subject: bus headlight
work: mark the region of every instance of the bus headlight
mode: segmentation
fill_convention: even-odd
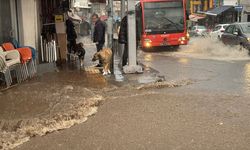
[[[181,37],[180,39],[179,37],[179,41],[185,41],[187,39],[185,37]]]
[[[152,41],[149,39],[144,39],[144,46],[147,47],[151,47],[152,46],[151,43]]]
[[[186,39],[187,41],[186,37],[181,37],[181,39],[180,37],[178,41],[181,43],[179,44],[185,44]]]
[[[180,39],[179,37],[179,42],[187,40],[186,39],[186,37],[181,37]]]

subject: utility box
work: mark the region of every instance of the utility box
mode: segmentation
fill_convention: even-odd
[[[67,57],[67,37],[66,33],[57,33],[57,42],[59,50],[59,59],[62,59],[60,60],[65,61]]]
[[[55,15],[55,23],[56,33],[66,33],[66,28],[64,20],[64,16],[62,15]]]

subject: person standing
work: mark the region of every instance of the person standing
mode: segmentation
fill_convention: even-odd
[[[127,65],[128,61],[128,21],[127,23],[128,18],[126,14],[122,19],[121,22],[120,28],[118,36],[118,41],[119,43],[124,45],[124,49],[122,57],[122,66],[123,66]],[[139,36],[138,26],[138,23],[136,19],[136,50],[138,47],[140,34]]]
[[[125,66],[127,64],[128,58],[128,39],[127,35],[128,37],[127,27],[128,29],[127,24],[127,15],[122,18],[119,32],[118,37],[118,41],[120,44],[124,44],[124,49],[122,57],[122,66]]]
[[[71,18],[69,16],[68,19],[66,21],[66,31],[68,43],[67,47],[68,45],[68,53],[71,53],[72,52],[72,48],[76,43],[77,34],[75,30],[75,26]]]
[[[92,21],[94,24],[93,42],[96,43],[96,48],[98,53],[102,48],[103,50],[103,47],[105,43],[105,24],[100,20],[98,15],[97,14],[93,14],[92,17]],[[100,60],[99,63],[96,67],[100,67],[102,66],[102,62]]]

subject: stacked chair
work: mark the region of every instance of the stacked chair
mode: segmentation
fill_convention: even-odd
[[[17,40],[13,38],[11,41],[14,46],[16,49],[23,48],[29,48],[31,50],[32,54],[32,60],[29,60],[32,62],[28,64],[33,66],[31,66],[27,67],[33,70],[29,70],[30,74],[30,75],[35,76],[33,75],[37,73],[36,55],[36,49],[30,46],[21,46]]]
[[[20,55],[18,51],[17,50],[13,50],[11,51],[5,52],[1,46],[0,47],[0,72],[4,74],[4,76],[7,88],[10,87],[10,86],[12,83],[11,71],[14,70],[17,78],[17,80],[20,84],[21,80],[20,63]]]
[[[25,46],[20,46],[18,42],[15,40],[13,40],[12,43],[8,42],[9,43],[3,43],[2,46],[0,62],[0,70],[4,75],[7,87],[11,85],[12,81],[11,72],[9,71],[14,70],[15,70],[16,75],[18,83],[32,77],[37,73],[36,60],[36,51],[34,48]],[[10,60],[12,60],[14,64],[17,64],[14,66],[16,67],[9,67],[13,65],[12,64]],[[18,61],[15,61],[15,63],[14,62],[14,52],[17,60],[18,59]]]

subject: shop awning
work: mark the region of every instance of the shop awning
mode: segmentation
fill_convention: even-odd
[[[189,14],[189,19],[194,22],[196,22],[201,19],[204,19],[205,17],[206,16],[195,14],[191,14],[190,16]]]
[[[215,8],[214,8],[206,12],[205,13],[205,14],[213,16],[216,16],[226,11],[231,8],[233,8],[233,6],[220,6]]]

